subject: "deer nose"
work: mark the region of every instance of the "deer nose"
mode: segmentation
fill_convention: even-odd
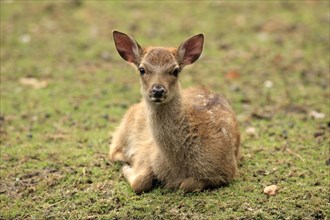
[[[154,85],[152,89],[152,96],[156,98],[161,98],[165,93],[165,88],[161,85]]]

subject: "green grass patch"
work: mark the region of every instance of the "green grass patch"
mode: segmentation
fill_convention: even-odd
[[[330,142],[329,41],[329,1],[164,1],[160,2],[144,1],[79,1],[0,1],[1,57],[0,174],[0,219],[326,219],[330,218],[329,195],[329,146]],[[203,55],[197,63],[181,73],[181,81],[184,88],[203,85],[226,96],[230,101],[238,116],[242,134],[241,150],[243,158],[237,179],[227,187],[190,194],[163,189],[159,184],[150,192],[139,196],[134,194],[120,172],[121,164],[109,162],[107,156],[111,135],[129,106],[140,100],[139,78],[132,68],[121,60],[113,45],[112,33],[115,29],[132,35],[143,45],[178,46],[185,39],[197,33],[204,33],[206,37]],[[21,83],[23,78],[34,78],[46,84],[41,89]],[[263,194],[264,187],[274,184],[280,188],[274,197]]]

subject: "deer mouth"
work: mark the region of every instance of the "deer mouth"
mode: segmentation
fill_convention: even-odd
[[[165,96],[159,97],[150,96],[150,101],[155,103],[160,104],[164,102],[166,98]]]

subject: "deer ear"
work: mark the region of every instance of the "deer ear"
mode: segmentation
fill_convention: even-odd
[[[139,44],[131,37],[123,33],[117,31],[113,31],[113,36],[116,48],[120,56],[125,60],[131,63],[133,63],[137,65],[139,63],[141,56],[142,50]]]
[[[195,62],[200,56],[202,52],[203,48],[204,39],[204,35],[203,34],[200,34],[193,36],[182,43],[178,49],[178,56],[180,64],[184,66],[185,65],[191,64]]]

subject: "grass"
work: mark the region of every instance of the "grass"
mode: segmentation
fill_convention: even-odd
[[[0,219],[329,219],[329,160],[330,128],[329,95],[329,1],[223,1],[180,2],[170,1],[157,2],[145,1],[109,2],[85,1],[1,1],[1,94]],[[194,34],[203,32],[207,39],[202,57],[195,65],[185,70],[180,77],[183,87],[205,85],[217,92],[224,94],[231,102],[238,116],[243,140],[241,147],[243,159],[239,174],[233,183],[226,187],[197,193],[184,194],[179,191],[168,191],[157,185],[151,192],[138,196],[134,194],[120,172],[120,164],[113,164],[107,160],[108,146],[113,132],[128,107],[140,100],[138,76],[130,66],[124,63],[115,50],[111,34],[114,29],[128,33],[136,38],[141,45],[177,46],[185,39]],[[276,183],[280,190],[274,197],[263,194],[263,188]],[[34,78],[47,84],[44,88],[36,88],[35,83],[29,86],[21,80],[25,78]]]

